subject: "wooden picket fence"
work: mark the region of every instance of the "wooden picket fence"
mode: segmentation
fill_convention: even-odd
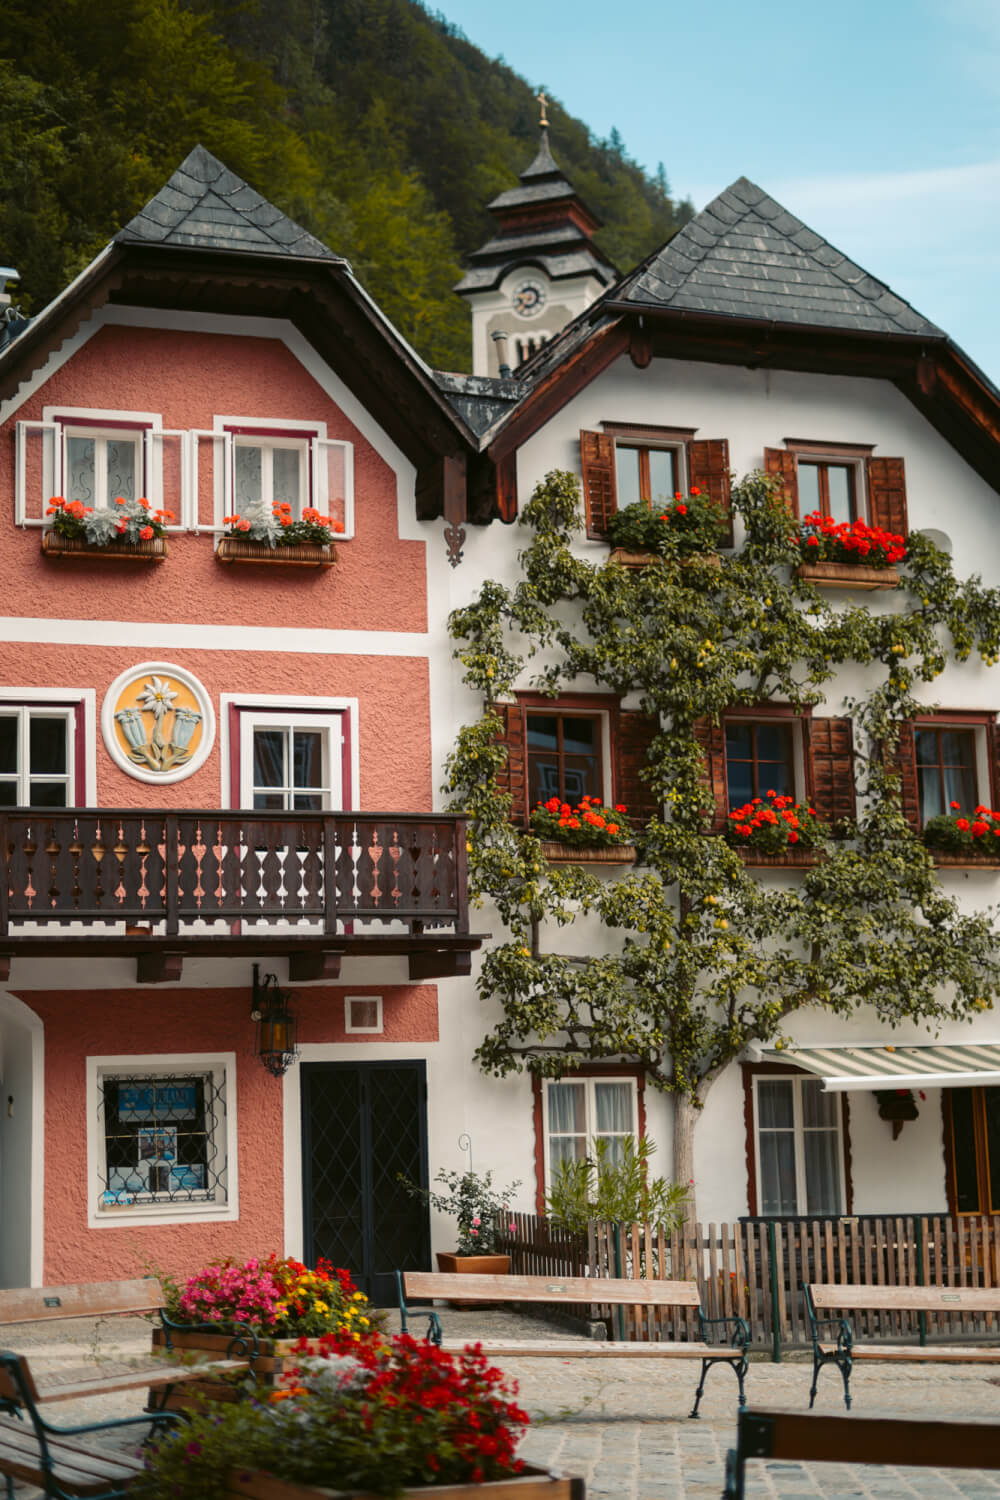
[[[1000,1287],[1000,1216],[861,1216],[772,1221],[748,1220],[733,1224],[689,1224],[674,1233],[657,1226],[590,1223],[585,1236],[558,1230],[542,1217],[514,1213],[504,1225],[500,1249],[511,1255],[511,1272],[520,1274],[696,1280],[707,1317],[741,1316],[748,1322],[752,1342],[780,1360],[782,1348],[804,1347],[810,1342],[803,1287],[809,1282],[836,1282],[876,1286],[938,1285],[954,1287]],[[856,1333],[868,1340],[945,1342],[1000,1338],[1000,1314],[917,1313],[881,1310],[876,1306],[852,1317]],[[698,1335],[695,1315],[679,1311],[614,1307],[597,1301],[572,1309],[578,1317],[604,1321],[610,1338],[630,1340],[692,1338]]]

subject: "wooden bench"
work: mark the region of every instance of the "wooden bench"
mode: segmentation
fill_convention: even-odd
[[[63,1370],[56,1374],[33,1375],[28,1360],[10,1351],[0,1352],[0,1474],[7,1475],[7,1495],[13,1496],[13,1479],[34,1483],[52,1497],[99,1496],[104,1500],[121,1495],[144,1464],[131,1451],[120,1453],[85,1440],[87,1435],[143,1424],[147,1433],[179,1419],[159,1408],[177,1385],[224,1373],[251,1371],[259,1346],[251,1329],[243,1329],[231,1339],[227,1358],[202,1361],[171,1359],[172,1333],[181,1328],[163,1312],[164,1295],[160,1282],[152,1277],[130,1281],[6,1290],[0,1291],[0,1326],[29,1324],[60,1319],[157,1314],[164,1331],[167,1354]],[[132,1390],[149,1391],[148,1404],[143,1415],[62,1429],[44,1420],[38,1408],[41,1403],[70,1400]]]
[[[619,1358],[628,1359],[656,1357],[701,1359],[701,1372],[691,1416],[696,1419],[708,1369],[719,1362],[729,1365],[737,1376],[740,1408],[745,1405],[744,1383],[748,1362],[749,1329],[740,1316],[708,1320],[701,1309],[699,1292],[695,1282],[601,1278],[463,1274],[396,1271],[402,1331],[406,1332],[408,1316],[428,1317],[427,1339],[448,1352],[460,1352],[469,1341],[445,1341],[438,1312],[408,1309],[406,1298],[449,1299],[467,1303],[599,1304],[686,1309],[697,1312],[701,1340],[616,1342],[584,1339],[568,1340],[477,1340],[489,1357]],[[710,1329],[723,1325],[721,1337],[731,1337],[731,1344],[708,1344]]]
[[[951,1468],[1000,1469],[1000,1425],[989,1422],[928,1421],[919,1419],[832,1416],[779,1411],[743,1409],[738,1414],[738,1445],[727,1454],[725,1500],[744,1500],[745,1462],[757,1459]]]
[[[1000,1313],[1000,1289],[932,1286],[866,1286],[827,1284],[807,1284],[806,1301],[811,1327],[814,1362],[809,1405],[812,1410],[816,1395],[819,1371],[826,1364],[836,1364],[843,1379],[845,1407],[851,1407],[849,1383],[853,1364],[858,1360],[911,1362],[1000,1363],[1000,1345],[950,1345],[921,1342],[917,1344],[856,1343],[851,1324],[841,1313],[866,1310],[890,1311]],[[821,1328],[837,1328],[836,1338],[821,1335]]]

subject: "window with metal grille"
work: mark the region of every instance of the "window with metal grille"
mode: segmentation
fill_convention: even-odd
[[[97,1067],[96,1078],[97,1210],[102,1215],[154,1209],[161,1218],[163,1210],[226,1208],[230,1199],[230,1149],[227,1102],[227,1067],[221,1063],[215,1066],[179,1067],[166,1070]]]

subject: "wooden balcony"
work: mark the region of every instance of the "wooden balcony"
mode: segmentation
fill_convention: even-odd
[[[0,813],[0,979],[8,977],[13,956],[136,956],[140,983],[179,978],[185,954],[288,956],[292,981],[336,977],[344,954],[406,955],[412,980],[471,972],[471,955],[483,938],[468,932],[465,819],[447,814],[27,809]]]

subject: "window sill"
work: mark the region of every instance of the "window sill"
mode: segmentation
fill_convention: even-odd
[[[266,543],[247,541],[237,537],[225,536],[219,540],[215,560],[226,565],[241,565],[295,567],[330,568],[335,564],[337,555],[333,543],[327,546],[310,544],[272,548]]]
[[[169,554],[169,544],[166,538],[160,537],[133,543],[118,542],[105,546],[92,545],[82,538],[66,538],[51,530],[47,530],[42,537],[41,549],[44,556],[54,558],[68,557],[105,560],[130,563],[151,563],[164,561]]]
[[[609,561],[629,570],[638,570],[664,560],[656,553],[644,551],[633,552],[627,549],[615,547],[610,552]],[[691,554],[681,559],[682,567],[703,566],[716,570],[721,569],[721,560],[717,552]]]
[[[956,868],[985,868],[1000,869],[1000,854],[985,854],[972,851],[948,851],[929,849],[934,866]]]
[[[772,854],[750,848],[741,848],[732,846],[745,865],[753,867],[812,867],[821,862],[825,856],[823,850],[790,848],[782,853]]]
[[[817,562],[799,565],[795,570],[795,576],[820,588],[840,588],[864,591],[898,588],[900,579],[899,573],[894,567],[878,568],[856,564],[833,562]]]
[[[592,863],[624,866],[633,864],[637,858],[637,850],[633,844],[621,844],[602,847],[576,848],[554,841],[541,841],[541,851],[546,860],[552,864],[571,864]]]

